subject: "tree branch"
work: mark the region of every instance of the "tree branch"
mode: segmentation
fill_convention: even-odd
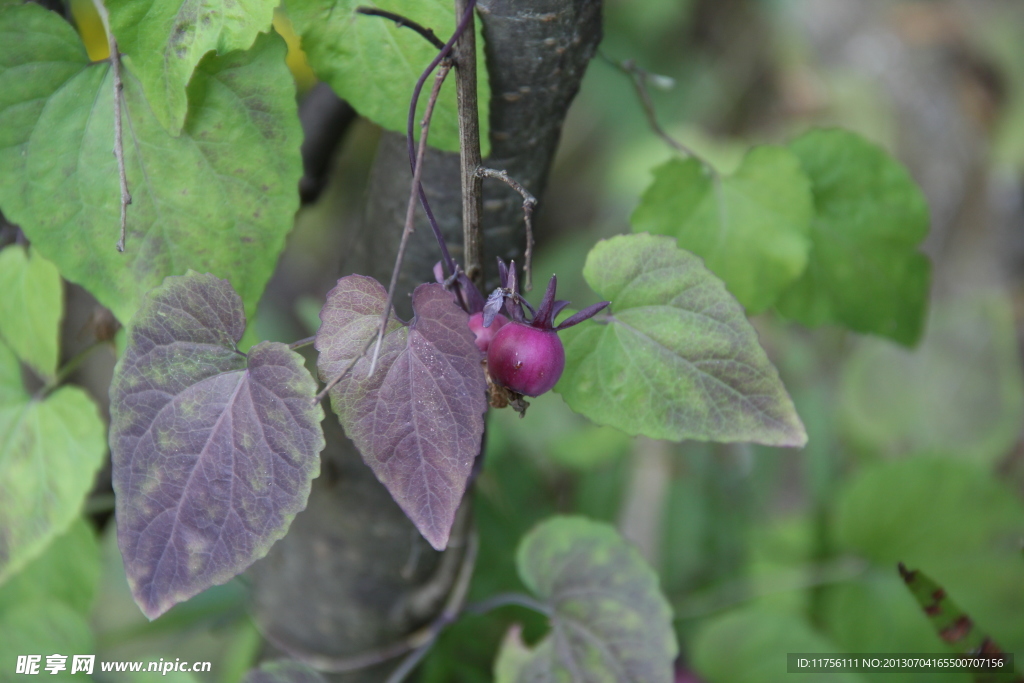
[[[109,15],[102,0],[92,0],[105,30],[107,37],[113,76],[114,114],[114,144],[113,153],[117,159],[120,185],[120,236],[116,246],[118,252],[124,252],[125,248],[127,216],[127,206],[132,203],[132,198],[129,192],[127,181],[123,147],[122,116],[121,112],[123,84],[121,77],[121,64],[120,55],[116,39],[110,27]]]
[[[526,236],[525,260],[524,265],[524,284],[523,291],[532,291],[532,259],[534,243],[532,216],[538,200],[520,184],[509,176],[507,171],[480,167],[476,171],[477,176],[499,179],[521,195],[523,202],[522,206],[523,210]]]
[[[481,221],[483,200],[482,177],[476,174],[481,162],[477,86],[475,29],[472,11],[477,0],[455,0],[455,11],[458,18],[468,13],[468,25],[455,44],[456,84],[460,145],[464,263],[464,269],[467,276],[482,292],[485,288],[483,274],[483,239]]]

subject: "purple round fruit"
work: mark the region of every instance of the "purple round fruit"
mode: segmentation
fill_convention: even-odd
[[[488,371],[493,381],[517,393],[533,397],[541,395],[549,390],[556,384],[564,369],[565,355],[562,343],[553,329],[543,329],[519,322],[513,321],[503,326],[491,341],[487,353]]]
[[[476,344],[482,352],[487,353],[491,342],[499,330],[509,322],[508,318],[501,314],[497,314],[489,327],[484,327],[483,322],[483,312],[478,312],[471,315],[468,322],[468,326],[475,335]]]

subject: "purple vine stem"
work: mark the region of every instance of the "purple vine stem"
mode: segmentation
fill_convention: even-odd
[[[415,114],[422,88],[432,72],[450,53],[455,43],[469,25],[477,0],[469,0],[466,10],[451,38],[447,41],[436,56],[421,75],[416,83],[411,100],[407,122],[407,145],[411,170],[415,173],[416,159],[414,140]],[[425,212],[441,251],[442,261],[446,269],[446,275],[456,274],[456,264],[451,256],[439,226],[430,207],[422,184],[418,182],[417,187],[420,202]]]

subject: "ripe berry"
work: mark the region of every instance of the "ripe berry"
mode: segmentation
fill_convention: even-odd
[[[468,325],[475,335],[476,344],[482,352],[487,353],[490,344],[495,336],[501,328],[509,322],[508,318],[501,314],[497,314],[488,328],[484,326],[484,313],[481,311],[471,315],[468,322]]]
[[[487,354],[488,371],[494,381],[517,393],[534,397],[545,393],[556,384],[564,369],[565,355],[562,343],[553,329],[543,329],[519,322],[510,322],[502,327],[490,342]]]
[[[551,278],[541,303],[535,311],[519,293],[514,262],[508,268],[499,259],[499,272],[501,287],[493,291],[483,306],[482,315],[476,313],[471,319],[481,315],[480,327],[486,320],[504,318],[497,312],[503,308],[511,317],[489,341],[487,348],[487,371],[493,383],[515,394],[535,397],[547,392],[558,382],[565,365],[565,352],[557,332],[589,319],[608,306],[610,302],[601,302],[588,307],[569,317],[557,327],[553,321],[569,302],[555,299],[557,280],[555,276]],[[527,318],[524,306],[531,312],[531,317]],[[525,402],[520,410],[525,410]]]

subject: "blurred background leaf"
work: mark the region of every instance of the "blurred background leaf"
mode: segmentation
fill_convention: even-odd
[[[848,358],[843,375],[841,415],[843,428],[848,438],[865,452],[893,457],[922,452],[931,452],[991,465],[1006,454],[1019,437],[1024,413],[1024,381],[1011,303],[1004,295],[992,292],[935,304],[925,336],[918,348],[909,351],[877,340],[863,339]]]

